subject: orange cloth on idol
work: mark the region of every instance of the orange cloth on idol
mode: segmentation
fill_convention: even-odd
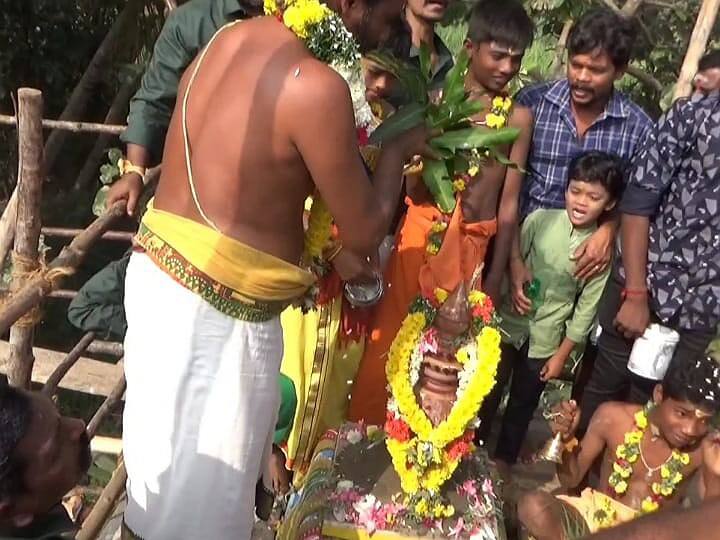
[[[432,295],[435,287],[441,287],[449,292],[455,289],[463,275],[465,280],[471,279],[475,268],[484,261],[488,243],[497,230],[496,220],[468,223],[463,221],[461,208],[458,204],[446,231],[440,251],[435,257],[426,253],[427,237],[433,222],[442,215],[436,207],[428,203],[417,205],[406,199],[409,207],[396,236],[396,248],[393,252],[385,272],[385,293],[376,310],[368,332],[365,350],[352,391],[349,412],[350,421],[364,421],[370,424],[384,425],[387,398],[385,364],[390,346],[408,312],[410,304],[422,289],[426,295]]]

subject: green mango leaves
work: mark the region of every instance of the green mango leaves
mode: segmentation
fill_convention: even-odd
[[[394,138],[406,131],[424,123],[430,129],[443,131],[429,141],[439,159],[424,159],[422,177],[440,210],[445,213],[451,213],[455,206],[455,194],[453,188],[453,178],[466,173],[471,165],[467,155],[472,150],[482,150],[504,165],[513,166],[511,162],[496,149],[500,146],[510,145],[518,138],[519,130],[514,128],[491,129],[483,126],[474,126],[470,118],[483,111],[484,107],[479,101],[471,99],[465,88],[465,79],[469,64],[469,57],[464,49],[460,52],[453,67],[447,74],[442,86],[442,94],[438,100],[431,101],[431,63],[429,50],[423,46],[420,51],[418,68],[381,53],[372,53],[367,58],[395,76],[403,87],[410,101],[382,123],[370,136],[370,144],[381,144]]]

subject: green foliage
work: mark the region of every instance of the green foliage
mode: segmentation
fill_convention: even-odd
[[[107,151],[108,159],[108,163],[101,165],[99,178],[101,185],[96,194],[92,206],[92,212],[95,216],[99,216],[105,211],[106,207],[107,195],[110,189],[110,185],[116,181],[120,176],[120,171],[118,162],[122,159],[123,155],[121,149],[117,148],[112,148]]]
[[[478,148],[486,152],[498,145],[510,144],[517,138],[519,130],[506,128],[494,129],[471,126],[470,118],[484,109],[479,101],[471,100],[465,89],[465,79],[469,64],[469,57],[465,50],[461,49],[452,68],[448,73],[444,81],[442,94],[437,102],[429,100],[431,80],[430,54],[424,45],[420,52],[420,69],[378,53],[373,56],[372,61],[392,73],[403,83],[407,82],[406,91],[418,99],[399,109],[397,113],[389,117],[371,136],[371,142],[379,144],[408,129],[424,122],[429,128],[442,130],[441,134],[431,139],[430,143],[440,159],[424,159],[422,176],[436,203],[442,212],[449,213],[453,211],[455,204],[453,181],[456,177],[466,174],[471,164],[479,161]]]

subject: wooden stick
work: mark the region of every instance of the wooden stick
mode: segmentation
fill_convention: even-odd
[[[102,422],[106,417],[121,401],[126,388],[126,380],[124,374],[123,374],[115,386],[110,394],[99,408],[88,424],[86,430],[89,438],[92,439],[96,433]]]
[[[93,354],[103,354],[117,357],[119,358],[123,356],[124,352],[123,343],[99,340],[95,340],[88,346],[87,352]]]
[[[110,208],[74,239],[69,245],[65,246],[57,257],[44,269],[29,280],[20,290],[16,291],[6,299],[0,310],[0,334],[4,333],[10,326],[29,310],[38,305],[48,294],[52,290],[57,289],[65,276],[74,272],[85,258],[87,251],[112,225],[115,220],[126,213],[124,201],[120,201]]]
[[[51,237],[74,238],[81,234],[86,229],[53,227],[42,227],[42,234]],[[125,231],[106,231],[100,238],[104,240],[127,242],[131,242],[134,236],[134,233]]]
[[[99,453],[110,454],[118,456],[122,453],[122,440],[119,438],[102,436],[96,435],[91,441],[91,451],[94,453]]]
[[[628,17],[634,17],[642,6],[644,1],[645,0],[627,0],[623,6],[621,10],[622,14]]]
[[[124,490],[127,479],[127,474],[122,456],[120,456],[118,465],[109,482],[102,492],[98,500],[75,537],[76,540],[95,540],[101,531],[108,517],[115,507],[117,502]]]
[[[551,68],[551,73],[559,76],[561,74],[563,66],[563,58],[565,51],[569,34],[573,24],[573,20],[569,17],[564,24],[557,44],[555,50],[553,62]]]
[[[92,96],[110,64],[114,52],[118,43],[125,37],[126,31],[136,24],[137,17],[144,2],[140,0],[128,0],[118,17],[98,48],[84,73],[78,82],[66,104],[65,108],[61,114],[59,120],[64,121],[81,117],[86,108],[86,104]],[[46,165],[48,170],[52,170],[61,149],[66,136],[66,130],[55,130],[50,135],[45,145]]]
[[[89,332],[84,335],[68,354],[62,362],[55,369],[46,382],[42,391],[46,395],[51,396],[55,393],[59,384],[64,376],[77,361],[84,352],[95,337],[94,332]]]
[[[27,262],[25,266],[16,261],[14,271],[30,272],[33,268],[27,268],[27,264],[37,263],[38,255],[38,246],[41,224],[40,209],[44,174],[43,159],[43,140],[41,124],[43,105],[42,93],[38,90],[29,88],[21,88],[18,92],[19,109],[18,114],[19,121],[20,157],[22,165],[18,183],[18,219],[15,238],[15,252]],[[32,353],[33,323],[16,324],[11,330],[9,340],[11,351],[8,361],[8,379],[12,385],[30,389],[34,358]],[[27,275],[18,274],[14,277],[11,291],[18,291],[24,286]]]
[[[0,267],[2,267],[14,241],[15,229],[17,217],[17,193],[18,187],[16,183],[11,196],[0,218]]]
[[[118,125],[73,121],[42,119],[42,127],[45,129],[56,129],[74,132],[89,132],[102,133],[114,135],[119,135],[126,129],[126,125]],[[17,124],[17,117],[10,115],[0,115],[0,124],[9,125],[13,126]]]
[[[77,295],[77,291],[65,289],[57,289],[48,293],[48,298],[61,299],[70,300],[74,299]]]
[[[689,96],[692,90],[692,81],[696,74],[698,67],[699,61],[706,49],[709,37],[714,25],[720,5],[720,0],[703,0],[683,63],[678,81],[675,88],[673,99]]]

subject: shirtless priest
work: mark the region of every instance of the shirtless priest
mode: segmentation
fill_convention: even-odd
[[[160,181],[154,200],[143,217],[127,272],[125,305],[128,325],[125,341],[126,403],[124,414],[124,455],[128,476],[127,535],[148,540],[217,539],[247,540],[251,534],[255,486],[270,447],[278,395],[278,374],[283,348],[279,312],[314,283],[314,275],[298,265],[303,251],[303,208],[306,199],[316,188],[336,222],[343,247],[363,260],[376,251],[399,201],[403,163],[426,150],[427,130],[417,127],[384,147],[371,184],[360,158],[352,100],[346,81],[309,51],[326,46],[325,59],[333,62],[332,51],[345,51],[344,61],[357,58],[351,48],[354,37],[361,49],[375,48],[397,34],[403,0],[328,0],[326,7],[315,0],[294,0],[286,17],[281,13],[227,25],[220,30],[184,74],[167,137]],[[136,175],[114,185],[108,201],[126,200],[132,214],[143,186]]]
[[[580,483],[595,460],[603,455],[599,490],[584,489],[580,497],[553,496],[545,492],[533,492],[523,497],[518,505],[519,518],[529,533],[538,540],[571,540],[631,520],[639,515],[678,505],[684,499],[692,477],[698,473],[700,494],[703,498],[720,496],[720,443],[717,432],[711,432],[711,422],[720,410],[720,364],[711,357],[675,359],[663,381],[655,387],[652,402],[644,407],[629,403],[608,402],[600,406],[592,418],[587,433],[579,445],[573,437],[581,412],[573,402],[562,403],[553,427],[554,432],[563,434],[566,444],[562,465],[558,465],[558,477],[564,488],[574,488]]]

